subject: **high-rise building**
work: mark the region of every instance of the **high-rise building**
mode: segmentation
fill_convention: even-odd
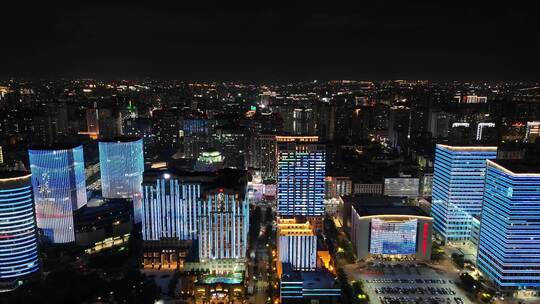
[[[325,166],[326,153],[324,144],[319,144],[317,136],[277,136],[279,161],[278,166],[278,214],[281,216],[297,216],[320,217],[324,216],[325,176],[326,171]]]
[[[33,125],[34,129],[33,136],[33,142],[41,144],[48,144],[60,142],[68,136],[68,114],[66,102],[59,102],[57,103],[48,103],[41,106],[40,109],[39,114],[33,117]]]
[[[221,170],[214,182],[206,184],[201,194],[201,203],[198,209],[198,229],[199,257],[201,262],[216,260],[220,260],[227,264],[230,262],[243,264],[247,248],[247,234],[249,226],[249,206],[247,196],[247,179],[245,175],[245,171],[233,170]]]
[[[144,174],[142,205],[143,209],[142,226],[142,236],[144,244],[143,264],[145,268],[159,268],[180,269],[184,267],[184,258],[190,246],[188,242],[197,239],[198,235],[197,217],[202,183],[211,180],[212,176],[202,175],[192,175],[166,168],[148,170]]]
[[[224,163],[225,167],[240,169],[245,168],[245,153],[247,144],[245,128],[233,125],[217,126],[213,132],[212,140],[213,146],[220,151],[224,158]]]
[[[143,174],[144,170],[143,139],[136,137],[118,137],[113,139],[101,140],[99,142],[100,171],[101,175],[102,194],[104,198],[128,198],[133,200],[134,220],[135,223],[140,223],[142,215],[142,205],[141,201]]]
[[[164,168],[150,170],[144,173],[143,192],[143,218],[142,223],[143,240],[148,241],[158,241],[164,239],[192,240],[197,238],[197,218],[199,201],[201,196],[201,184],[210,178],[203,175],[191,175],[174,170]]]
[[[277,176],[277,145],[276,136],[268,134],[261,134],[255,136],[255,154],[254,156],[255,160],[254,162],[256,167],[260,169],[263,180],[275,180]]]
[[[528,160],[497,160],[487,160],[486,181],[480,225],[480,229],[477,260],[478,269],[482,272],[503,290],[530,289],[536,292],[540,289],[540,182],[540,162]]]
[[[4,163],[3,153],[2,146],[0,146],[0,165]]]
[[[174,268],[179,269],[184,268],[185,246],[194,246],[199,259],[195,266],[191,265],[191,269],[206,269],[216,273],[233,272],[240,272],[244,270],[247,245],[247,236],[249,221],[249,212],[247,196],[247,179],[245,171],[226,169],[215,172],[183,172],[172,169],[163,168],[145,172],[143,187],[143,239],[145,244],[144,267]]]
[[[293,269],[297,271],[311,271],[315,270],[317,262],[317,238],[309,222],[297,223],[297,219],[278,219],[278,264],[278,269],[281,268],[281,263],[290,263]],[[278,270],[278,275],[281,276],[281,270]]]
[[[153,131],[155,135],[156,146],[157,150],[160,154],[168,154],[172,155],[176,152],[179,146],[180,134],[180,121],[178,116],[176,112],[164,110],[157,110],[152,112],[153,124]]]
[[[183,125],[183,139],[184,153],[186,158],[190,158],[195,159],[199,157],[201,153],[209,148],[210,144],[210,140],[209,136],[214,126],[214,121],[207,119],[203,117],[190,117],[188,118],[184,118],[182,125]]]
[[[484,188],[484,178],[486,167],[486,160],[496,158],[497,152],[497,147],[475,147],[451,146],[438,144],[436,148],[432,194],[432,215],[434,219],[434,229],[447,241],[460,241],[469,240],[472,217],[481,213]]]
[[[152,159],[154,156],[156,151],[155,142],[155,135],[153,132],[152,123],[152,119],[148,118],[142,118],[140,117],[136,118],[131,118],[123,120],[123,134],[126,136],[143,138],[144,152],[145,159]]]
[[[33,197],[30,174],[29,172],[9,171],[4,172],[0,172],[0,289],[12,289],[19,285],[17,282],[22,280],[35,273],[39,270],[39,264],[37,232],[34,210]]]
[[[429,112],[429,130],[433,138],[447,138],[449,131],[449,115],[446,113],[438,109],[434,109]]]
[[[390,113],[388,127],[388,131],[390,142],[393,147],[403,149],[408,142],[410,138],[411,130],[411,108],[404,106],[394,106],[390,108]]]
[[[109,138],[116,137],[122,135],[122,115],[118,109],[99,109],[98,114],[99,114],[98,123],[99,136],[102,138]]]
[[[163,168],[145,172],[143,187],[143,218],[142,227],[145,246],[144,262],[145,267],[160,267],[180,269],[184,267],[183,260],[186,244],[191,243],[198,253],[199,261],[195,269],[206,269],[220,273],[243,271],[246,254],[249,213],[247,194],[247,179],[245,171],[226,169],[215,172],[183,172],[172,169]]]
[[[95,108],[90,108],[86,109],[85,117],[86,115],[87,132],[90,137],[94,139],[100,138],[99,137],[99,114],[98,109],[94,107]]]
[[[79,145],[55,145],[29,149],[29,157],[35,203],[37,225],[46,240],[52,243],[69,243],[75,241],[73,211],[79,209],[87,203],[83,147]]]

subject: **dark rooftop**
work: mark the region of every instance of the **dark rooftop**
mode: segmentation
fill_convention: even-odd
[[[42,150],[47,151],[62,150],[66,150],[73,149],[78,147],[82,147],[82,144],[78,143],[74,144],[70,143],[55,143],[57,144],[43,145],[38,145],[30,147],[29,150]]]
[[[140,137],[132,136],[120,136],[118,137],[102,139],[98,140],[101,142],[108,142],[106,143],[115,142],[130,142],[137,141],[141,139]]]
[[[429,215],[417,206],[407,205],[404,204],[402,199],[398,198],[392,198],[385,196],[376,196],[374,197],[365,197],[365,200],[360,199],[351,202],[354,208],[360,216],[387,215],[421,216],[427,216]]]
[[[21,177],[25,176],[30,175],[30,172],[26,171],[0,171],[0,180],[5,179]]]
[[[245,193],[247,181],[246,171],[227,168],[212,172],[185,171],[172,168],[160,168],[158,169],[151,169],[144,172],[143,179],[143,183],[147,184],[151,184],[155,183],[157,179],[161,178],[168,174],[170,178],[176,178],[182,182],[201,183],[203,192],[219,188],[232,189],[241,193],[244,195]]]
[[[514,173],[521,174],[540,174],[540,160],[536,159],[497,159],[493,160],[489,160],[501,166]]]
[[[290,263],[282,263],[283,275],[282,273],[281,281],[286,282],[294,282],[303,281],[303,288],[316,288],[320,289],[325,288],[338,288],[335,283],[334,277],[327,271],[322,269],[319,269],[315,271],[294,271]]]

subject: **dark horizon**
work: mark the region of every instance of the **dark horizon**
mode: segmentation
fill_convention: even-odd
[[[353,79],[358,80],[413,79],[478,81],[482,80],[539,81],[540,60],[537,55],[540,27],[534,9],[489,7],[480,5],[457,7],[457,5],[411,4],[368,6],[338,2],[324,5],[310,2],[301,2],[291,5],[278,5],[272,8],[239,5],[155,6],[134,4],[118,5],[87,4],[83,7],[7,7],[0,24],[5,30],[0,56],[0,77],[57,78],[88,78],[127,79],[140,78],[275,82],[321,79]]]

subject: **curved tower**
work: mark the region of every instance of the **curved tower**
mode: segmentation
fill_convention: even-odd
[[[141,222],[141,200],[142,186],[144,167],[143,140],[137,137],[118,137],[110,140],[100,140],[99,145],[100,169],[101,174],[102,194],[104,198],[128,198],[133,199],[135,223]]]
[[[32,183],[35,201],[37,226],[42,232],[46,240],[52,243],[69,243],[75,241],[73,211],[78,209],[85,205],[87,201],[83,149],[82,145],[56,145],[29,149],[30,168],[32,173]]]
[[[20,281],[39,270],[39,265],[36,226],[30,172],[14,171],[10,172],[0,172],[0,284],[9,289],[17,286],[16,282]]]

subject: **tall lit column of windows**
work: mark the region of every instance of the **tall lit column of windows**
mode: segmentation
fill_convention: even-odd
[[[478,269],[503,289],[540,289],[540,162],[514,160],[510,161],[500,160],[488,161],[486,177],[486,189],[483,199],[483,208],[481,218],[477,260]]]
[[[87,203],[83,146],[55,146],[29,149],[30,168],[32,173],[32,182],[36,208],[37,225],[46,240],[52,243],[69,243],[75,241],[73,211],[79,209]]]
[[[13,282],[21,279],[39,270],[39,264],[36,225],[34,210],[32,189],[30,175],[28,172],[0,172],[0,282]]]
[[[497,147],[464,147],[441,145],[437,145],[435,159],[432,195],[432,215],[434,219],[434,228],[446,241],[458,241],[469,240],[472,216],[480,214],[482,206],[482,199],[484,191],[484,181],[486,166],[486,160],[496,158]]]
[[[315,136],[277,136],[279,157],[278,170],[278,214],[285,216],[324,216],[325,176],[326,154],[324,145],[317,143],[319,137]]]

